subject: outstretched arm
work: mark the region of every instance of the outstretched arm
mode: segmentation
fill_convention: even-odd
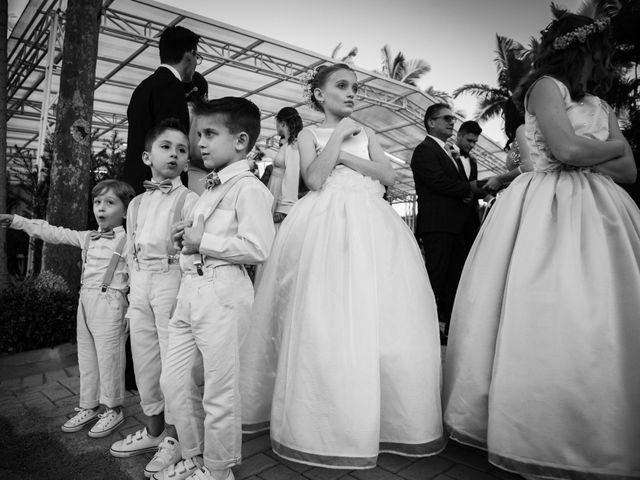
[[[27,219],[18,215],[12,215],[2,214],[0,221],[0,225],[24,231],[30,236],[43,240],[44,242],[56,244],[64,244],[78,247],[82,247],[88,233],[87,231],[77,231],[61,227],[56,227],[49,224],[44,220],[36,219]],[[11,222],[7,225],[8,217],[11,217]]]

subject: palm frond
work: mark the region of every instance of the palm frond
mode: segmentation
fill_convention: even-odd
[[[617,14],[621,7],[619,0],[582,0],[575,13],[577,13],[594,19],[603,16],[607,16],[611,17]]]
[[[391,76],[393,56],[390,46],[386,43],[381,50],[381,55],[382,73],[387,76]]]
[[[331,54],[331,58],[335,59],[337,57],[338,53],[342,46],[342,42],[339,42],[333,50]]]
[[[408,61],[404,62],[404,75],[401,79],[402,82],[415,86],[417,85],[417,81],[423,76],[431,70],[430,66],[425,60],[419,59],[413,59]]]
[[[456,98],[463,93],[467,93],[476,96],[483,96],[493,91],[497,91],[497,89],[486,84],[473,83],[469,84],[466,84],[460,87],[453,91],[453,97]]]
[[[525,49],[522,44],[510,38],[496,34],[497,46],[496,51],[495,49],[496,56],[494,60],[499,71],[506,68],[510,57],[515,53],[517,58]]]
[[[502,98],[502,99],[495,98],[490,101],[480,103],[478,110],[475,115],[476,121],[485,121],[490,119],[494,117],[500,116],[504,110],[506,99]]]

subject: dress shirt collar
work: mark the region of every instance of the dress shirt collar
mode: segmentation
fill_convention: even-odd
[[[243,159],[232,163],[217,172],[220,180],[221,184],[223,184],[239,174],[246,171],[249,171],[249,165],[246,159]]]
[[[163,67],[167,69],[173,73],[176,78],[182,82],[182,79],[180,74],[173,66],[166,64],[161,64],[160,67]]]
[[[447,149],[446,150],[445,142],[438,138],[429,134],[426,136],[432,139],[444,150],[447,155],[449,155],[449,153]]]

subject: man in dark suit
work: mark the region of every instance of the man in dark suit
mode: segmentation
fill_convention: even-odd
[[[424,122],[427,133],[424,141],[415,148],[411,163],[418,199],[418,215],[416,225],[416,235],[421,240],[425,253],[425,263],[436,300],[439,320],[443,331],[442,340],[445,344],[454,299],[458,283],[467,253],[465,234],[471,228],[477,215],[472,204],[473,196],[482,192],[475,181],[470,181],[459,157],[455,159],[446,144],[447,139],[452,136],[455,118],[449,106],[443,103],[436,103],[428,108],[425,114]]]
[[[478,170],[477,163],[471,152],[475,146],[482,131],[480,125],[475,121],[470,120],[462,123],[458,129],[452,153],[454,157],[458,155],[463,166],[467,178],[470,182],[478,180]],[[480,218],[478,200],[486,195],[483,191],[481,195],[475,194],[471,201],[471,206],[475,213],[470,224],[466,225],[465,233],[465,239],[467,254],[471,247],[480,228]]]
[[[188,132],[189,127],[189,116],[184,83],[191,83],[197,65],[203,60],[197,52],[199,36],[186,28],[179,26],[173,26],[165,29],[160,38],[159,49],[161,64],[155,72],[140,83],[133,93],[127,110],[128,130],[126,157],[123,175],[123,180],[129,183],[138,194],[144,192],[143,181],[150,178],[150,168],[143,163],[144,140],[147,133],[154,125],[167,118],[177,118]],[[181,178],[185,184],[188,182],[186,172]]]

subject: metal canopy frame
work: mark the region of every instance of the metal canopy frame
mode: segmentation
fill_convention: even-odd
[[[298,108],[305,125],[318,123],[323,117],[302,102],[301,75],[314,67],[334,62],[330,58],[210,19],[150,0],[104,0],[97,61],[93,120],[94,148],[99,149],[114,130],[125,141],[127,133],[126,109],[133,89],[157,68],[159,61],[157,49],[160,34],[168,25],[181,25],[201,35],[199,48],[203,61],[198,70],[209,82],[210,98],[231,95],[250,98],[260,107],[262,114],[261,135],[257,145],[265,149],[277,146],[274,116],[284,105]],[[32,149],[37,159],[41,159],[45,136],[52,131],[59,81],[66,0],[30,0],[9,38],[8,157],[15,155],[18,149]],[[409,163],[413,150],[424,138],[423,114],[426,108],[437,100],[415,87],[385,77],[377,73],[355,68],[360,86],[357,105],[353,118],[378,134],[383,148],[391,159],[399,181],[388,192],[395,201],[412,200],[416,192]],[[480,176],[503,172],[504,153],[497,143],[482,135],[474,151],[479,165]]]

